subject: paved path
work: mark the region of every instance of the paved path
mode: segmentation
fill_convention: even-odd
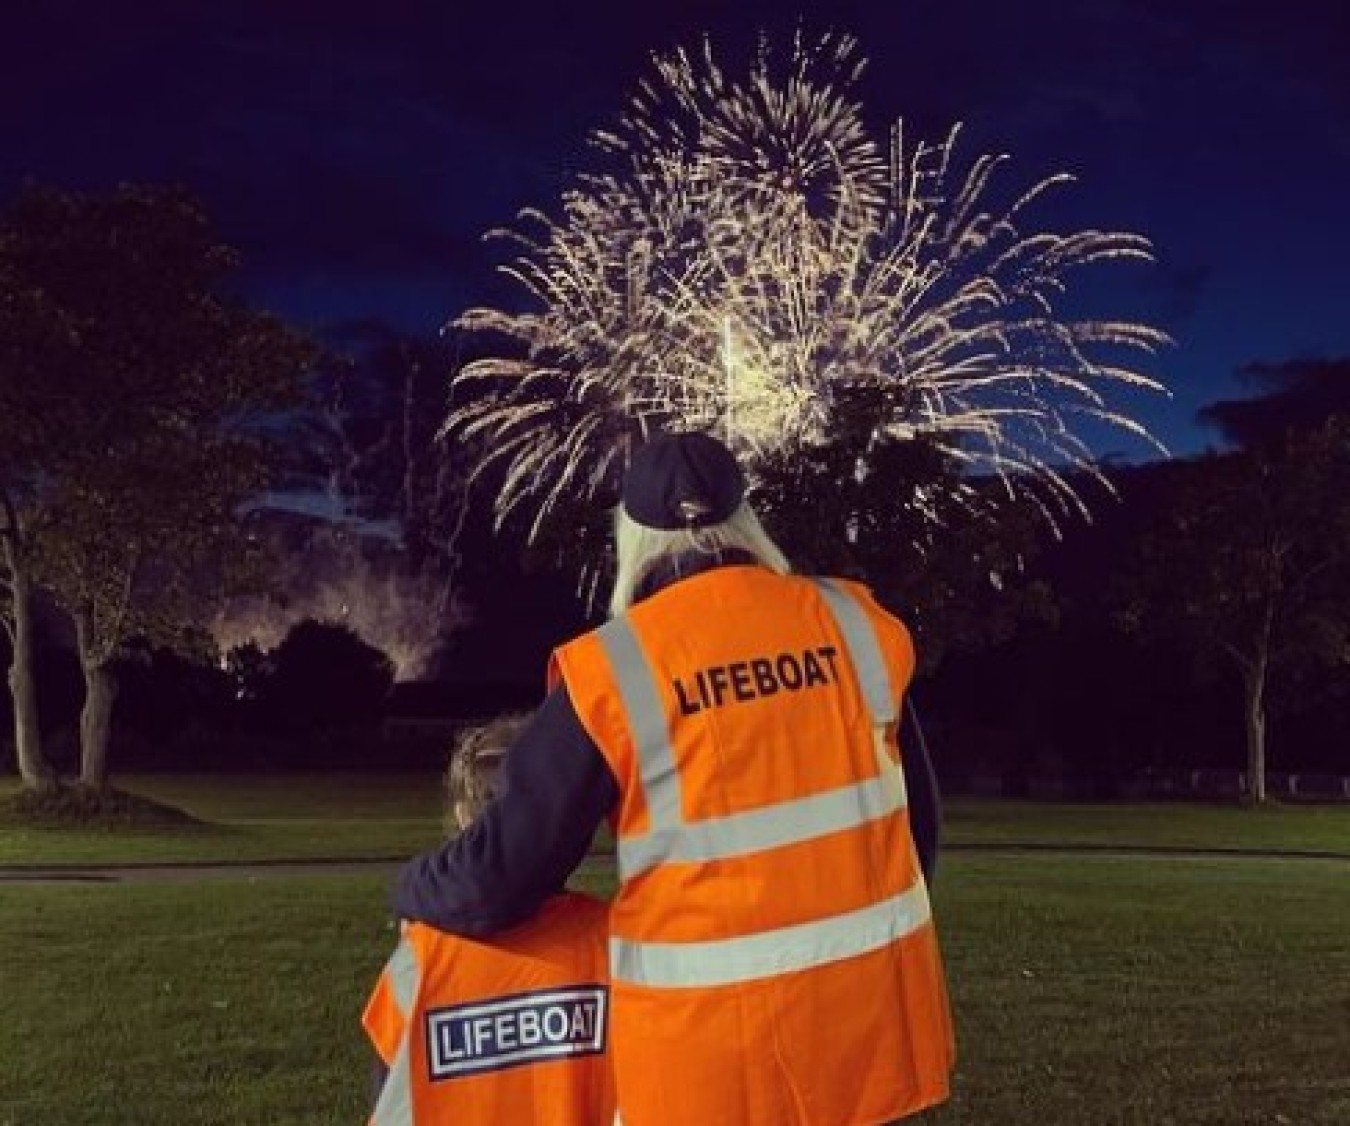
[[[403,861],[384,858],[331,859],[318,858],[309,860],[232,862],[152,862],[88,865],[0,865],[0,884],[43,884],[205,881],[223,879],[251,879],[316,875],[320,876],[381,875],[393,877]]]
[[[151,862],[93,865],[0,865],[0,884],[33,884],[37,885],[178,882],[196,882],[226,879],[256,880],[275,877],[376,875],[391,879],[403,862],[386,858],[317,858],[302,860],[232,862]],[[1225,859],[1319,861],[1350,863],[1350,853],[1309,850],[1276,850],[1094,844],[1067,844],[1047,842],[968,842],[943,845],[944,852],[1010,855],[1024,854],[1085,855],[1115,858],[1146,856],[1180,860]],[[606,856],[594,855],[583,864],[598,866],[610,863]]]

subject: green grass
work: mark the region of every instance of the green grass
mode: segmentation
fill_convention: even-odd
[[[1349,869],[1343,862],[1003,856],[951,858],[938,884],[936,904],[959,1023],[960,1068],[953,1103],[929,1117],[937,1124],[1159,1124],[1350,1123],[1350,918]]]
[[[320,858],[404,858],[434,845],[442,836],[440,779],[429,775],[370,775],[335,772],[326,774],[260,775],[128,775],[115,778],[118,787],[182,809],[207,824],[182,829],[58,830],[19,828],[0,824],[0,865],[67,865],[195,861],[216,862]],[[0,797],[18,787],[8,778],[0,783]]]
[[[1253,810],[1234,805],[1188,803],[1080,804],[956,799],[945,804],[945,840],[953,844],[1050,843],[1067,845],[1266,850],[1282,852],[1323,851],[1350,856],[1350,805],[1274,805]]]
[[[125,775],[114,779],[119,787],[180,808],[208,824],[195,828],[116,830],[38,830],[0,825],[0,865],[56,865],[320,858],[402,858],[432,846],[442,836],[440,780],[433,775],[370,775],[335,772],[286,775]],[[1186,804],[1092,805],[956,800],[947,803],[944,838],[952,846],[1039,843],[1119,847],[1239,848],[1281,851],[1328,851],[1350,856],[1350,806],[1285,806],[1253,811],[1231,806]],[[0,798],[18,787],[13,779],[0,779]]]
[[[441,816],[443,800],[442,780],[434,774],[387,774],[336,771],[265,775],[252,774],[236,775],[117,775],[116,785],[178,807],[204,820],[232,822],[286,818],[325,818],[335,816],[377,820],[414,818],[435,823]]]
[[[327,877],[246,883],[0,889],[0,947],[7,1019],[0,1028],[0,1126],[73,1126],[319,1123],[361,1122],[369,1061],[356,1023],[364,995],[393,939],[383,912],[384,884],[379,879]]]
[[[924,1119],[939,1126],[1122,1126],[1288,1124],[1328,1126],[1350,1122],[1350,922],[1349,869],[1341,862],[955,854],[945,860],[935,899],[957,1013],[960,1062],[953,1101]],[[0,1126],[218,1126],[356,1123],[365,1111],[368,1058],[357,1023],[360,1006],[393,940],[380,878],[333,876],[165,885],[0,887],[0,989],[7,1019],[0,1026]]]
[[[935,895],[958,1018],[961,1059],[953,1102],[924,1119],[940,1126],[1306,1123],[1350,1123],[1350,894],[1350,865],[1340,862],[1020,853],[986,854],[948,850]],[[383,876],[323,876],[115,886],[0,886],[0,990],[8,1019],[0,1024],[0,1126],[68,1126],[359,1122],[366,1107],[368,1057],[356,1022],[365,994],[392,942]],[[125,776],[117,785],[179,808],[208,823],[205,827],[155,830],[34,830],[0,826],[0,864],[41,865],[407,856],[433,844],[441,835],[439,778],[331,773],[282,776]],[[1174,804],[1092,806],[957,800],[947,803],[945,839],[949,845],[1067,845],[1331,852],[1350,856],[1350,807],[1260,809]]]

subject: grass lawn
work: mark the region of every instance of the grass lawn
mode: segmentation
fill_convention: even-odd
[[[1253,810],[1234,805],[1175,802],[1092,804],[956,799],[945,803],[945,840],[954,844],[999,844],[1046,843],[1066,845],[1256,850],[1282,852],[1330,852],[1350,857],[1350,804],[1278,805]]]
[[[1067,1126],[1282,1123],[1350,1123],[1350,866],[1343,862],[1100,857],[956,856],[945,863],[935,898],[958,1018],[960,1073],[951,1106],[929,1117],[938,1124],[1063,1124]]]
[[[1342,862],[957,854],[946,857],[935,895],[957,1012],[961,1059],[955,1099],[924,1120],[942,1126],[1078,1126],[1281,1123],[1338,1126],[1350,1120],[1350,869]],[[356,1021],[366,991],[393,940],[380,878],[332,876],[118,886],[0,886],[0,990],[8,1019],[0,1027],[0,1126],[197,1126],[359,1123],[365,1107],[368,1058]]]
[[[0,1126],[72,1126],[321,1123],[360,1122],[368,1064],[355,1022],[363,995],[393,936],[382,911],[384,881],[368,878],[319,877],[169,886],[0,887],[0,962],[7,1017],[0,1029]]]
[[[186,829],[54,830],[17,829],[0,824],[0,864],[51,865],[188,861],[238,861],[316,858],[404,858],[434,845],[442,834],[440,779],[432,775],[389,775],[336,772],[271,775],[117,775],[114,785],[183,809],[207,824]],[[17,788],[15,779],[0,780],[0,796]]]
[[[208,824],[190,829],[122,830],[34,830],[0,826],[0,864],[51,865],[184,861],[236,861],[316,858],[403,858],[433,845],[440,838],[440,779],[432,775],[387,775],[334,772],[284,775],[130,775],[115,778],[118,786],[184,809]],[[1097,805],[960,800],[947,802],[944,841],[956,846],[1033,843],[1336,852],[1350,857],[1350,806],[1278,806],[1256,812],[1232,806],[1172,803]],[[17,788],[16,780],[0,778],[0,796]]]

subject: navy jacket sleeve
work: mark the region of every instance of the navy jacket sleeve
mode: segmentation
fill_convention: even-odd
[[[371,1091],[371,1108],[373,1113],[388,1077],[388,1067],[377,1053],[373,1053],[373,1060],[370,1079]]]
[[[927,881],[931,883],[935,875],[940,835],[940,801],[936,778],[916,710],[911,700],[906,698],[901,719],[899,740],[902,751],[902,765],[908,797],[911,830],[921,868]]]
[[[469,937],[493,934],[530,917],[546,898],[558,891],[584,857],[598,826],[618,801],[618,786],[606,762],[585,731],[564,689],[551,692],[525,731],[504,758],[499,795],[460,837],[407,863],[398,876],[392,902],[399,917],[429,924],[441,930]]]

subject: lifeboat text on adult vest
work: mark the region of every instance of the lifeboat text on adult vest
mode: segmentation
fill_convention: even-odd
[[[747,702],[783,691],[793,692],[837,683],[836,646],[824,645],[797,652],[789,651],[770,656],[759,656],[727,664],[710,666],[696,671],[692,676],[672,677],[672,686],[682,715],[689,715],[735,702]]]

